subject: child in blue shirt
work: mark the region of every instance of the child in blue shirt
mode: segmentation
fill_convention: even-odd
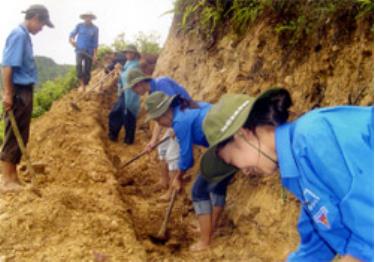
[[[289,92],[281,88],[269,90],[257,98],[241,95],[225,95],[208,113],[204,122],[204,132],[210,144],[209,150],[204,154],[201,164],[202,174],[210,181],[220,182],[238,169],[246,175],[260,176],[273,174],[279,169],[282,184],[301,201],[301,211],[298,227],[301,241],[297,250],[288,256],[287,261],[330,261],[337,255],[342,256],[342,261],[373,261],[374,186],[374,152],[373,107],[342,106],[317,109],[307,113],[295,121],[287,123],[289,106],[293,105]]]

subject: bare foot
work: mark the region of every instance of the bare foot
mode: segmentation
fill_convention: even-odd
[[[189,247],[190,251],[194,252],[198,252],[203,251],[208,249],[210,245],[208,244],[210,243],[204,243],[204,242],[200,240],[201,241],[199,241],[191,246]]]
[[[18,182],[10,182],[4,183],[6,182],[0,182],[0,193],[4,194],[9,193],[17,193],[24,190],[26,188],[23,185]]]

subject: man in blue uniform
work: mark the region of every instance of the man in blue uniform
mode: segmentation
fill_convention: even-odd
[[[91,70],[92,64],[96,62],[97,57],[98,39],[98,27],[93,24],[92,20],[96,19],[96,16],[90,12],[84,13],[79,17],[85,21],[83,23],[79,23],[71,33],[69,40],[71,44],[75,47],[76,55],[76,66],[77,76],[80,81],[80,86],[79,91],[85,91],[86,87],[90,81],[91,75]]]
[[[32,112],[33,92],[33,86],[37,81],[37,70],[34,58],[31,39],[29,33],[34,35],[40,32],[45,25],[52,28],[54,27],[49,18],[49,11],[42,5],[32,5],[25,12],[25,21],[13,30],[7,38],[5,47],[3,53],[2,69],[4,90],[3,93],[3,105],[5,112],[13,111],[24,142],[27,145],[29,134],[29,130]],[[17,173],[16,165],[19,164],[21,157],[21,152],[11,127],[7,113],[5,119],[5,129],[4,142],[0,157],[2,162],[2,179],[0,185],[0,193],[20,191],[22,188]]]

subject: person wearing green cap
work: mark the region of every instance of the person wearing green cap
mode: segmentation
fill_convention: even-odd
[[[176,136],[179,146],[179,153],[180,157],[178,163],[179,170],[173,179],[172,189],[180,191],[182,184],[182,179],[184,175],[194,164],[193,146],[196,145],[204,147],[208,146],[202,127],[203,120],[211,108],[211,104],[202,102],[196,103],[192,103],[180,96],[169,96],[162,92],[156,91],[147,98],[145,104],[148,115],[148,119],[154,119],[161,127],[172,127]],[[200,175],[198,175],[193,185],[192,192],[193,205],[199,221],[201,233],[201,239],[191,247],[191,251],[199,251],[208,247],[211,241],[214,229],[225,205],[225,197],[227,187],[230,181],[230,176],[217,184],[210,184]]]
[[[139,69],[139,61],[140,55],[135,45],[129,44],[123,51],[125,55],[126,61],[121,71],[118,83],[118,99],[112,108],[108,118],[109,130],[109,134],[108,135],[110,140],[116,141],[119,133],[123,126],[125,130],[125,134],[124,143],[129,144],[133,144],[135,139],[136,123],[136,119],[140,109],[140,98],[131,88],[127,88],[127,79],[129,72],[133,69]]]
[[[46,7],[42,5],[31,5],[25,12],[25,20],[11,32],[7,39],[3,53],[2,69],[3,79],[3,106],[5,112],[13,111],[17,123],[22,137],[26,145],[29,137],[29,130],[33,106],[33,87],[37,80],[37,70],[35,62],[30,34],[36,35],[42,30],[45,25],[52,28],[54,27],[50,20],[48,11]],[[12,130],[8,114],[5,114],[5,128],[4,141],[1,153],[2,167],[2,178],[0,184],[0,192],[18,191],[22,189],[17,173],[17,166],[21,159],[21,152],[16,139]]]
[[[133,89],[132,90],[136,93],[141,96],[145,95],[146,93],[150,94],[157,91],[162,92],[170,96],[179,95],[191,103],[193,103],[193,100],[185,88],[170,77],[164,76],[154,78],[146,76],[140,69],[134,69],[129,72],[128,83],[128,87]],[[161,168],[162,170],[159,185],[162,189],[168,188],[170,181],[169,177],[171,176],[170,172],[174,171],[175,167],[175,161],[176,155],[174,154],[176,145],[176,140],[172,137],[158,146],[159,158],[161,162]],[[157,123],[152,130],[152,137],[145,149],[149,153],[159,140],[171,135],[171,130],[166,130],[162,136],[163,129]]]
[[[301,241],[298,249],[288,256],[287,261],[330,261],[337,255],[342,256],[341,261],[373,261],[374,247],[374,133],[374,107],[341,106],[317,109],[305,114],[293,122],[287,122],[292,101],[289,92],[282,88],[275,88],[267,91],[256,98],[245,95],[224,95],[207,115],[203,124],[204,132],[211,146],[201,159],[201,173],[209,181],[220,182],[240,169],[247,176],[262,176],[271,175],[279,171],[283,186],[296,196],[301,203],[301,211],[298,226]]]

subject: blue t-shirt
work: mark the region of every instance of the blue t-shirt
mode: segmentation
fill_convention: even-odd
[[[172,79],[168,77],[158,77],[160,78],[155,78],[150,81],[150,93],[157,91],[163,92],[169,96],[179,95],[183,98],[187,99],[188,100],[192,100],[191,96],[188,93],[183,86],[179,85],[177,82]]]
[[[93,51],[98,47],[98,36],[99,32],[98,27],[93,24],[79,23],[75,28],[70,34],[70,38],[75,38],[77,35],[76,46],[76,52],[79,53],[86,53],[89,55],[93,55]]]
[[[135,117],[138,115],[140,108],[140,99],[139,95],[134,92],[131,88],[127,88],[127,86],[123,84],[128,82],[127,81],[128,73],[131,69],[138,68],[139,66],[139,60],[138,59],[134,60],[128,60],[125,64],[120,75],[119,82],[120,80],[120,88],[124,89],[125,109],[131,112]]]
[[[199,103],[200,108],[192,109],[186,109],[183,111],[178,107],[174,108],[173,115],[173,119],[172,126],[179,144],[180,149],[179,160],[178,164],[181,171],[185,171],[194,165],[193,145],[199,145],[204,147],[208,147],[208,143],[203,131],[202,124],[205,117],[209,110],[211,109],[212,105],[208,103],[200,102]]]
[[[37,81],[37,70],[33,54],[32,44],[30,36],[28,31],[25,25],[21,24],[11,32],[6,41],[5,47],[3,51],[3,56],[2,67],[12,67],[12,82],[15,84],[23,84],[21,85],[35,84]]]
[[[276,146],[281,176],[282,184],[301,201],[301,212],[298,226],[301,242],[297,250],[289,256],[288,261],[331,261],[336,254],[343,255],[350,255],[364,261],[373,261],[374,187],[374,151],[373,108],[366,107],[343,106],[315,110],[306,114],[294,122],[283,125],[276,129]]]

